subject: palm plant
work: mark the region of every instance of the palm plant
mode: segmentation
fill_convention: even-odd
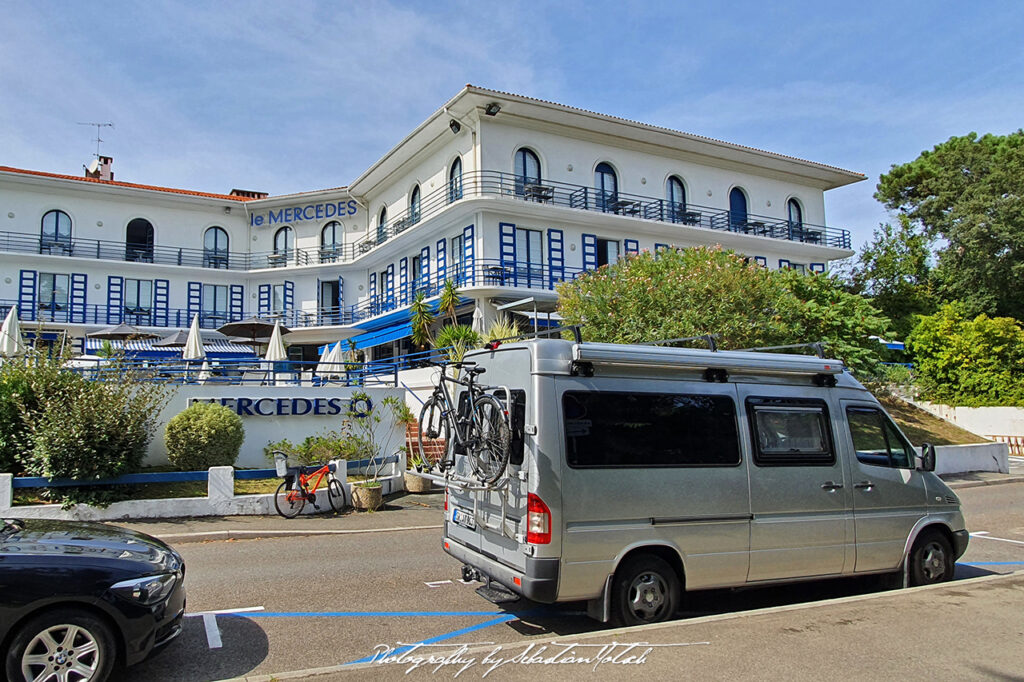
[[[433,342],[429,328],[436,318],[431,306],[426,301],[425,292],[419,291],[410,305],[411,319],[412,343],[423,350]]]
[[[507,314],[502,314],[498,319],[494,321],[490,327],[483,336],[482,343],[487,343],[493,341],[512,338],[517,336],[521,333],[514,321]]]
[[[445,325],[438,333],[435,340],[436,347],[443,348],[448,361],[459,362],[466,352],[478,346],[481,342],[480,335],[469,326],[465,325]]]
[[[439,309],[448,314],[452,325],[457,325],[456,310],[460,303],[460,293],[457,286],[450,280],[446,280],[440,293],[439,302]]]

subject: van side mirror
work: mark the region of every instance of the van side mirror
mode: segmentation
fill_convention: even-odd
[[[925,443],[921,447],[920,463],[917,470],[931,472],[935,471],[936,459],[935,449],[933,445],[929,443]]]

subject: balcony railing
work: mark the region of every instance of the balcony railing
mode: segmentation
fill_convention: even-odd
[[[445,210],[450,205],[462,199],[493,197],[727,232],[846,249],[851,247],[850,232],[846,230],[754,214],[736,214],[726,209],[674,202],[665,199],[619,192],[610,193],[590,187],[553,181],[527,182],[513,174],[494,171],[463,173],[457,188],[448,183],[424,196],[417,211],[399,213],[382,227],[370,226],[370,235],[359,242],[308,249],[293,248],[283,252],[232,252],[75,238],[56,240],[29,233],[0,232],[0,251],[30,253],[234,270],[246,270],[327,263],[350,263],[387,241]]]

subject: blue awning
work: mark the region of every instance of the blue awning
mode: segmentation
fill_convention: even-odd
[[[411,323],[407,323],[401,324],[371,332],[366,333],[353,337],[350,340],[354,342],[357,349],[367,348],[400,339],[411,335],[412,331]]]

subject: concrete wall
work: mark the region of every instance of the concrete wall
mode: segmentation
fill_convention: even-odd
[[[1024,407],[956,407],[920,401],[912,401],[914,405],[973,433],[983,436],[1024,436]]]
[[[303,400],[311,402],[314,410],[319,403],[321,414],[259,416],[255,414],[242,415],[245,437],[236,465],[240,467],[269,468],[274,464],[263,455],[263,449],[267,444],[286,438],[297,444],[310,435],[340,428],[352,393],[359,391],[369,394],[375,408],[386,396],[394,396],[401,400],[405,399],[405,392],[402,388],[312,387],[293,386],[199,385],[185,385],[177,390],[159,417],[157,430],[145,461],[147,465],[168,464],[164,438],[166,422],[185,409],[192,399],[213,400],[244,398],[253,401],[250,411],[255,409],[255,401],[266,398],[271,400],[260,405],[263,412],[277,412],[277,399],[287,400],[283,411],[291,412],[291,399],[299,399],[298,407],[302,411],[306,406]],[[376,432],[378,442],[386,446],[385,455],[391,455],[404,446],[404,427],[382,421]],[[329,414],[338,408],[340,413]]]
[[[940,475],[984,471],[1003,473],[1009,473],[1009,446],[1004,443],[974,444],[950,446],[936,446],[936,467],[935,472]]]

